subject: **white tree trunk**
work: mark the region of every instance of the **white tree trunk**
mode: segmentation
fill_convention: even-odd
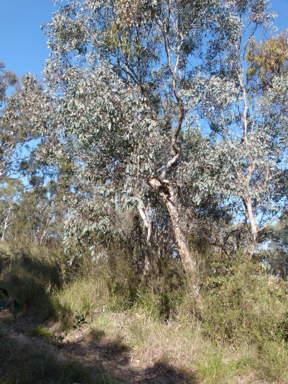
[[[3,230],[2,234],[1,241],[4,241],[5,239],[5,235],[8,228],[12,223],[11,220],[11,214],[10,216],[11,211],[11,207],[9,207],[7,211],[7,215],[4,220]]]
[[[145,255],[144,263],[144,267],[145,273],[150,271],[153,269],[151,244],[152,231],[153,223],[153,217],[149,203],[147,207],[146,208],[141,200],[140,202],[139,200],[138,210],[146,228],[147,228],[147,234],[146,243],[147,245]]]
[[[180,216],[178,210],[177,198],[175,194],[174,190],[172,186],[168,184],[165,185],[165,189],[159,180],[155,178],[149,180],[149,184],[154,188],[161,197],[165,204],[169,212],[173,228],[175,239],[178,247],[178,251],[183,265],[186,271],[194,273],[198,275],[198,270],[197,266],[196,261],[192,256],[189,250],[188,243],[184,232],[181,227]]]
[[[250,261],[252,257],[257,243],[258,231],[258,225],[257,225],[255,217],[253,213],[252,204],[251,198],[247,198],[244,203],[247,216],[248,216],[251,226],[250,233],[251,231],[251,239],[249,242],[247,249],[247,255]]]
[[[142,219],[144,223],[144,225],[147,229],[147,239],[146,239],[148,247],[149,246],[151,246],[151,242],[152,230],[153,222],[152,217],[149,217],[149,207],[145,208],[144,205],[139,203],[138,208],[138,210]],[[151,215],[151,212],[150,213]]]

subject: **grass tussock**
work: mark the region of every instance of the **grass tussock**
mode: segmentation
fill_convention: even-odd
[[[94,342],[104,339],[116,342],[121,340],[121,344],[133,350],[133,358],[147,365],[164,361],[201,383],[288,383],[288,322],[287,283],[267,275],[262,276],[259,264],[238,262],[228,268],[226,274],[218,275],[208,270],[204,278],[201,305],[189,294],[189,278],[183,274],[180,266],[174,261],[162,268],[161,274],[140,277],[130,255],[123,252],[116,257],[100,258],[97,263],[86,256],[69,268],[66,256],[59,251],[31,246],[29,249],[15,251],[3,268],[0,284],[27,303],[28,310],[42,317],[44,321],[48,315],[68,330],[86,329],[86,342]],[[45,361],[40,375],[45,376],[51,365],[49,358],[32,355],[31,359]],[[35,336],[51,337],[50,331],[41,326],[33,330]],[[3,348],[14,348],[6,338],[1,350],[2,356],[7,353]],[[8,382],[21,382],[22,372],[16,377],[9,377]],[[22,351],[17,358],[20,367],[24,358]],[[13,373],[3,372],[6,378]],[[65,370],[62,383],[70,381],[66,381]],[[33,372],[33,367],[28,370]]]
[[[54,335],[52,331],[46,327],[41,325],[38,325],[37,327],[28,331],[29,334],[33,336],[43,337],[48,339],[52,339]]]
[[[27,244],[19,239],[6,247],[6,256],[4,262],[2,262],[2,272],[0,275],[0,286],[4,288],[8,291],[10,296],[16,298],[25,304],[25,308],[29,308],[35,315],[40,316],[44,319],[52,315],[55,311],[54,304],[52,298],[52,292],[61,289],[64,281],[66,260],[62,250],[56,249],[51,249],[44,247],[40,247],[36,244]]]

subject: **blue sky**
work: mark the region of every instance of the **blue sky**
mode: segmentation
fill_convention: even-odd
[[[288,0],[270,0],[270,3],[272,7],[272,10],[276,12],[278,15],[277,19],[275,21],[275,25],[277,25],[279,29],[279,30],[283,30],[287,28],[288,28],[288,15],[287,17],[288,9]]]
[[[44,22],[49,22],[52,17],[52,13],[56,11],[57,7],[49,0],[0,0],[0,62],[5,62],[6,68],[16,73],[19,77],[28,72],[32,72],[35,76],[43,70],[44,63],[49,54],[47,47],[47,39],[40,27]],[[282,30],[288,27],[288,0],[271,0],[272,9],[279,14],[275,24]]]
[[[47,48],[47,38],[44,33],[40,28],[44,21],[49,22],[52,18],[52,13],[56,11],[57,7],[49,0],[0,0],[0,61],[5,63],[6,68],[16,73],[19,77],[28,72],[32,72],[35,76],[43,70],[43,66],[46,58],[48,58],[49,52]]]

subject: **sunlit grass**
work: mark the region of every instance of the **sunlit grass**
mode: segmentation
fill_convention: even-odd
[[[84,336],[83,343],[100,342],[114,342],[131,350],[131,361],[140,361],[142,365],[150,366],[157,362],[164,361],[192,379],[196,377],[199,383],[221,383],[225,384],[244,383],[288,382],[288,359],[285,328],[288,306],[286,296],[286,284],[259,276],[253,265],[240,266],[238,272],[216,284],[208,281],[202,292],[202,305],[201,309],[185,289],[185,284],[173,285],[178,288],[169,289],[164,280],[151,280],[146,286],[135,279],[135,285],[127,283],[131,272],[127,271],[127,263],[122,264],[118,259],[117,274],[110,276],[107,271],[108,265],[97,265],[87,259],[73,269],[68,268],[65,258],[61,259],[60,254],[49,259],[49,252],[38,250],[34,247],[31,254],[22,258],[20,253],[13,257],[13,262],[5,267],[1,278],[2,283],[17,297],[26,300],[29,312],[44,319],[48,317],[69,333],[81,327]],[[12,372],[3,372],[11,383],[29,383],[20,377],[38,377],[34,371],[37,365],[29,361],[27,369],[25,353],[2,335],[4,344],[16,349],[19,372],[13,376]],[[30,335],[53,340],[53,331],[43,325],[40,325],[29,331]],[[50,358],[41,353],[30,357],[41,362],[44,377],[51,367]],[[11,316],[2,317],[2,323],[10,324]],[[69,382],[70,376],[63,371],[64,383]],[[82,372],[78,366],[70,372]]]
[[[51,339],[53,336],[53,332],[51,332],[51,330],[44,326],[40,325],[39,325],[34,329],[32,329],[27,332],[32,336],[45,337],[43,338]]]

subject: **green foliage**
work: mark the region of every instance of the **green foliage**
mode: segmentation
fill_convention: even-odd
[[[121,250],[120,244],[113,244],[110,251],[107,255],[108,257],[107,269],[108,275],[106,278],[107,287],[111,296],[115,301],[117,307],[124,309],[133,306],[137,298],[137,294],[143,278],[138,274],[137,267],[133,262],[133,253],[128,249]]]
[[[278,282],[272,277],[266,276],[261,276],[261,271],[258,266],[250,263],[246,264],[238,265],[230,276],[222,277],[211,277],[206,280],[205,309],[200,315],[203,322],[203,328],[205,333],[210,337],[220,342],[227,340],[237,344],[244,341],[257,344],[259,347],[267,342],[276,341],[279,334],[279,322],[283,313],[287,307],[286,297],[288,288],[285,282]]]
[[[29,161],[18,163],[23,175],[29,176],[29,190],[9,180],[2,184],[3,198],[0,203],[2,239],[9,241],[8,261],[4,261],[0,282],[2,295],[10,300],[15,317],[20,307],[16,297],[26,303],[29,311],[43,320],[52,315],[65,326],[79,330],[99,316],[106,325],[108,314],[141,317],[138,313],[164,327],[174,324],[177,330],[185,325],[188,334],[197,324],[205,342],[212,347],[199,362],[200,377],[207,383],[232,381],[248,367],[255,373],[255,380],[283,381],[287,374],[288,311],[287,302],[287,228],[285,216],[272,228],[271,223],[278,219],[287,197],[287,100],[288,88],[287,65],[287,32],[256,44],[253,35],[268,27],[272,18],[264,0],[232,1],[208,0],[200,1],[100,0],[69,0],[54,15],[46,30],[51,53],[42,77],[44,89],[29,73],[9,98],[4,95],[8,86],[17,80],[0,66],[0,100],[6,103],[0,119],[2,143],[13,144],[11,153],[1,146],[0,179],[14,169],[10,161],[26,139],[42,136],[42,141]],[[138,347],[145,346],[145,330],[139,321],[129,327]],[[231,362],[225,359],[225,348],[234,352],[245,345],[250,351]],[[257,243],[274,239],[267,249],[257,250]],[[67,253],[63,253],[59,243],[63,238]],[[202,132],[209,126],[208,136]]]
[[[16,216],[17,209],[19,206],[20,199],[24,189],[24,187],[21,181],[17,179],[7,179],[0,184],[0,191],[1,195],[0,202],[0,228],[1,240],[3,241],[11,236],[12,231],[11,230],[14,224]]]
[[[272,227],[268,228],[271,235],[272,240],[269,249],[261,252],[262,260],[266,260],[269,266],[269,273],[276,275],[286,280],[288,273],[288,254],[287,250],[288,242],[288,229],[286,213],[285,212],[283,216],[279,221],[279,222]]]
[[[274,217],[277,207],[273,203],[276,180],[265,180],[266,175],[276,175],[284,158],[279,145],[286,140],[283,130],[284,123],[275,114],[272,125],[266,122],[271,116],[266,107],[267,98],[248,108],[246,97],[249,87],[244,81],[241,57],[245,56],[244,36],[268,25],[271,19],[265,0],[249,0],[240,6],[238,1],[207,0],[202,2],[172,1],[88,1],[69,1],[55,13],[51,22],[45,26],[49,46],[52,52],[43,72],[44,93],[34,77],[29,74],[23,80],[23,87],[10,99],[14,107],[7,110],[6,117],[16,128],[24,122],[19,118],[27,109],[34,112],[25,121],[36,135],[43,137],[42,145],[37,148],[37,158],[69,174],[70,188],[66,184],[63,197],[68,204],[69,214],[65,223],[65,241],[67,248],[89,242],[91,254],[95,251],[95,239],[104,244],[126,236],[117,224],[118,213],[132,207],[140,211],[146,208],[146,218],[142,224],[148,231],[147,247],[158,236],[167,237],[166,223],[172,239],[176,229],[178,234],[173,240],[186,271],[196,268],[196,261],[188,246],[188,236],[200,211],[204,222],[203,209],[214,217],[222,210],[232,219],[233,214],[248,216],[251,224],[241,230],[250,230],[254,246],[257,241],[258,224],[254,222],[260,211],[267,218]],[[227,242],[215,232],[208,239],[222,247]],[[285,85],[269,96],[278,99],[285,96]],[[201,123],[210,125],[211,135],[203,137]]]
[[[286,311],[280,315],[278,322],[277,331],[282,339],[287,343],[288,343],[288,312]]]
[[[14,86],[17,84],[18,80],[17,76],[13,73],[10,71],[5,70],[5,66],[3,62],[0,62],[0,108],[2,105],[2,103],[6,95],[6,92],[9,87]]]
[[[46,327],[39,325],[36,328],[29,330],[29,334],[33,336],[44,337],[48,339],[52,338],[53,336],[53,332],[52,334],[51,330]]]
[[[81,325],[86,324],[87,324],[86,318],[84,314],[80,315],[75,316],[76,323],[73,327],[77,329],[81,328]]]
[[[288,72],[288,56],[287,52],[288,42],[287,29],[277,35],[269,38],[257,44],[254,38],[249,41],[249,47],[247,53],[246,60],[249,64],[249,68],[247,72],[248,77],[255,81],[255,83],[259,90],[268,91],[268,89],[273,87],[273,78],[281,75],[287,78]]]
[[[204,360],[202,364],[200,364],[200,376],[203,380],[205,383],[210,384],[219,383],[223,383],[227,372],[225,372],[225,368],[223,363],[222,356],[218,353],[214,351],[210,350],[212,351],[208,351],[205,361]]]
[[[1,298],[1,293],[4,295],[5,299],[5,300],[3,304],[1,302],[0,308],[4,309],[8,308],[14,317],[15,320],[17,320],[17,316],[19,312],[26,309],[26,307],[25,302],[22,301],[17,299],[11,298],[7,290],[3,288],[0,288],[0,300]]]
[[[4,69],[5,67],[4,63],[0,62],[0,137],[0,180],[1,182],[5,181],[7,177],[15,176],[15,174],[21,169],[21,162],[24,156],[21,152],[25,144],[32,139],[31,132],[27,125],[24,122],[16,128],[10,120],[4,117],[6,110],[10,108],[13,109],[13,101],[11,104],[6,92],[9,88],[17,93],[21,87],[21,83],[15,74]],[[26,146],[26,154],[30,149]],[[18,109],[18,119],[20,118]]]
[[[25,239],[22,243],[18,240],[10,244],[9,259],[5,264],[0,279],[1,286],[4,286],[11,296],[16,298],[18,306],[12,308],[13,312],[21,310],[25,302],[25,308],[33,308],[31,312],[35,311],[35,315],[44,319],[50,316],[54,313],[54,306],[51,299],[50,294],[54,289],[61,287],[63,282],[62,269],[65,260],[61,254],[61,250],[48,249],[44,247],[39,247],[35,244],[24,243]]]

